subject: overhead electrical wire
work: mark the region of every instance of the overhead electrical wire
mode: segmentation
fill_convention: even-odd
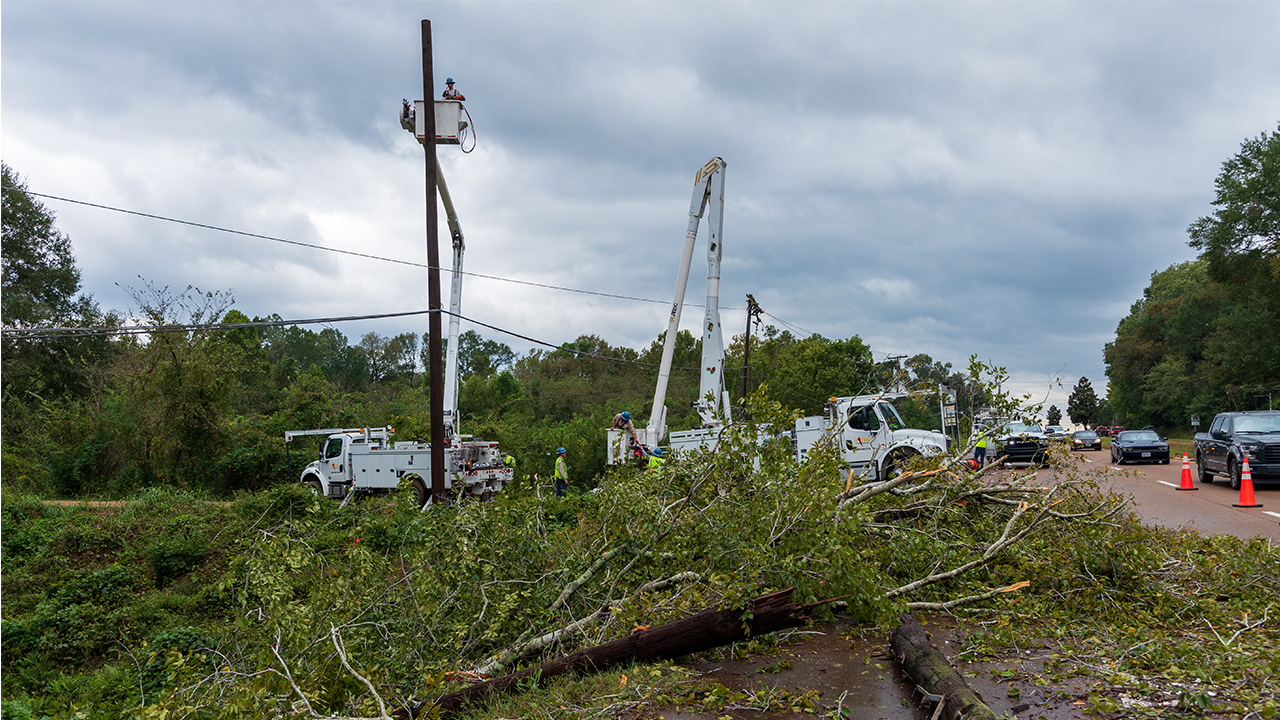
[[[423,263],[386,257],[308,243],[163,216],[41,193],[28,192],[33,196],[168,222],[312,249],[425,269],[433,269],[444,272],[453,272],[451,268],[433,267]],[[461,275],[529,286],[625,300],[666,305],[669,301],[621,295],[553,285],[466,271],[461,271]],[[704,307],[691,303],[685,303],[691,307]],[[722,309],[737,309],[726,307]]]
[[[292,320],[264,320],[235,323],[177,324],[160,326],[15,328],[5,328],[1,331],[6,338],[12,340],[49,339],[80,337],[128,336],[188,332],[202,332],[332,323],[423,315],[435,312],[430,310],[405,311],[407,312]],[[439,310],[441,314],[453,316],[472,324],[553,349],[605,361],[654,368],[659,368],[658,364],[618,358],[566,347],[541,340],[449,311]],[[672,370],[685,370],[698,371],[699,367],[685,366],[674,366]]]

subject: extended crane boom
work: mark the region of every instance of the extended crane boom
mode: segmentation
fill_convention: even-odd
[[[730,419],[730,405],[724,384],[723,361],[724,354],[718,304],[724,208],[724,176],[727,165],[723,159],[715,157],[696,172],[684,245],[678,270],[674,297],[665,335],[663,352],[648,427],[637,431],[640,442],[650,450],[657,447],[667,436],[665,400],[697,233],[704,214],[708,217],[708,264],[706,309],[702,328],[703,350],[699,398],[695,405],[705,428],[718,428]],[[625,433],[610,431],[608,462],[614,464],[626,461],[630,455],[627,445],[629,438]]]

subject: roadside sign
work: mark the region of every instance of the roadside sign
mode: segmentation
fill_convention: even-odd
[[[1200,424],[1200,419],[1198,415],[1192,415],[1191,418],[1191,425],[1194,427],[1198,427]]]

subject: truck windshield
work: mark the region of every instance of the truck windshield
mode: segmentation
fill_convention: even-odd
[[[1280,432],[1280,415],[1276,416],[1240,416],[1236,417],[1234,423],[1236,433],[1273,433]]]
[[[879,408],[885,423],[891,431],[895,431],[903,428],[905,425],[892,404],[883,401],[879,403]]]

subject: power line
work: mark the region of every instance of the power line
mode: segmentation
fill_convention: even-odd
[[[301,247],[430,270],[434,269],[445,272],[452,272],[451,268],[434,268],[424,263],[397,259],[324,246],[180,219],[35,192],[28,192],[33,196],[152,219],[291,245]],[[462,271],[461,275],[535,287],[624,300],[666,305],[670,301],[636,297],[560,286],[478,273]],[[688,307],[705,307],[687,302]],[[725,307],[730,310],[739,308]]]
[[[201,332],[332,323],[392,318],[431,314],[431,309],[405,312],[292,320],[266,320],[237,323],[176,324],[159,326],[97,327],[7,328],[0,330],[8,340],[52,339],[80,337],[129,336],[186,332]],[[443,314],[456,317],[469,323],[546,347],[600,360],[652,368],[659,368],[659,364],[630,360],[569,348],[525,335],[445,310],[439,310]],[[671,369],[699,371],[699,367],[679,366]]]

